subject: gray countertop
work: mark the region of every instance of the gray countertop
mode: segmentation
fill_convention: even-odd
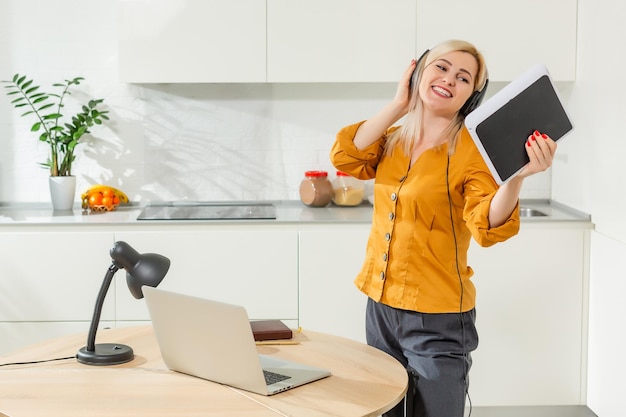
[[[275,208],[276,219],[224,220],[137,220],[145,205],[136,205],[120,206],[117,210],[110,212],[97,212],[91,213],[76,206],[73,210],[65,212],[54,212],[49,203],[36,203],[0,204],[0,226],[21,225],[64,225],[74,224],[107,225],[180,224],[199,223],[263,223],[269,224],[284,223],[331,223],[335,222],[344,223],[371,223],[372,205],[366,202],[359,206],[353,207],[343,207],[332,205],[322,208],[316,208],[308,207],[298,201],[266,201],[262,202],[233,202],[254,204],[263,203],[273,204]],[[535,216],[522,216],[522,222],[581,222],[592,223],[589,215],[548,200],[521,200],[521,206],[530,209],[536,210],[545,215]]]

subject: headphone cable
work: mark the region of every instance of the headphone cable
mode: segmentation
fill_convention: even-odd
[[[459,279],[460,289],[459,319],[462,331],[463,370],[463,378],[465,389],[465,394],[467,397],[469,404],[469,412],[468,417],[470,417],[472,413],[472,403],[469,391],[468,372],[469,372],[467,364],[468,354],[466,351],[466,340],[465,325],[463,315],[463,307],[464,287],[459,267],[458,256],[458,244],[454,225],[453,212],[449,179],[450,155],[448,151],[446,170],[446,183],[449,206],[449,212],[455,248],[455,262],[457,274]]]

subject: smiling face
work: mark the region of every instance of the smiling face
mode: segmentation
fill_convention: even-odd
[[[453,51],[439,57],[425,67],[422,74],[419,87],[419,94],[426,111],[430,111],[442,116],[453,117],[468,99],[474,91],[475,80],[478,70],[478,63],[475,57],[469,53],[461,51]]]

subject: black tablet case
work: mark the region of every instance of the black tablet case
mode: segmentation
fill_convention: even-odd
[[[499,177],[504,182],[508,180],[525,165],[530,161],[525,149],[527,139],[535,130],[548,135],[556,141],[572,130],[573,126],[560,100],[548,75],[543,75],[476,126],[476,134]]]

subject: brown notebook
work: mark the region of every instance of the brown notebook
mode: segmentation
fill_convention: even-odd
[[[292,330],[285,325],[281,320],[255,320],[250,322],[255,341],[271,340],[288,339],[292,339]]]

